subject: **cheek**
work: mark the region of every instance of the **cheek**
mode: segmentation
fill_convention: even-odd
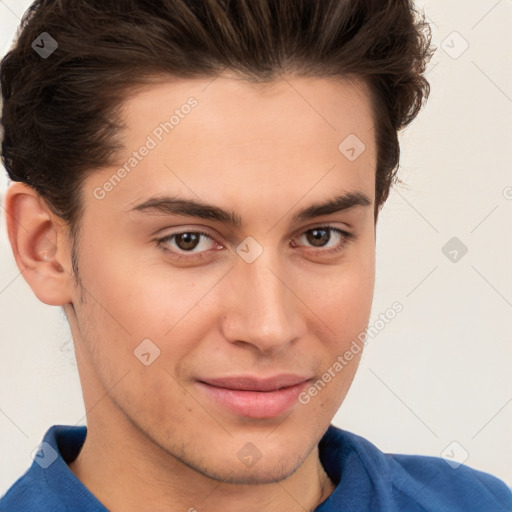
[[[303,394],[300,403],[307,408],[310,416],[318,419],[319,425],[327,417],[332,417],[340,407],[351,385],[359,364],[364,348],[361,335],[366,331],[371,311],[374,282],[374,269],[371,256],[364,261],[360,260],[361,264],[340,268],[336,275],[331,275],[331,279],[318,283],[317,290],[311,301],[312,306],[318,315],[310,318],[309,332],[314,332],[319,342],[314,348],[319,360],[317,371],[317,379]]]
[[[338,280],[329,284],[329,288],[319,302],[319,306],[326,318],[329,326],[336,332],[342,332],[347,335],[354,335],[354,329],[359,330],[365,328],[369,318],[373,296],[374,282],[374,275],[370,268],[365,270],[361,268],[358,273],[357,269],[352,269],[349,273],[341,275]]]
[[[301,285],[303,297],[308,297],[308,304],[334,337],[335,348],[341,349],[362,331],[366,328],[370,316],[373,297],[375,278],[375,254],[373,246],[369,244],[362,244],[358,249],[351,252],[340,264],[327,269],[324,273],[316,275],[314,279],[306,274]]]
[[[222,273],[218,271],[186,271],[174,268],[162,258],[149,250],[138,256],[134,248],[120,244],[116,246],[114,240],[108,253],[104,254],[97,253],[93,250],[84,251],[80,264],[83,282],[89,293],[88,301],[91,296],[109,313],[103,320],[115,327],[120,324],[133,340],[155,337],[159,339],[172,335],[172,330],[186,319],[189,314],[220,278]],[[99,245],[90,244],[92,248]]]

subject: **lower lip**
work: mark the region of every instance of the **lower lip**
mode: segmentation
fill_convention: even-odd
[[[259,391],[248,391],[238,390],[216,387],[202,382],[198,382],[199,387],[211,398],[212,398],[218,403],[235,413],[247,417],[260,419],[277,417],[285,412],[298,402],[298,396],[308,383],[305,381],[295,385],[274,391],[261,392]]]

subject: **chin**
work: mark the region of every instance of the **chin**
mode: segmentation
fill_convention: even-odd
[[[281,443],[277,446],[273,443],[267,443],[267,447],[263,447],[264,443],[258,443],[262,450],[258,451],[253,443],[231,442],[218,443],[200,453],[195,450],[189,450],[190,444],[178,446],[168,446],[164,448],[168,454],[195,472],[215,481],[228,484],[245,485],[253,485],[270,484],[280,482],[291,476],[300,468],[316,445],[310,446],[303,443]]]
[[[246,468],[241,464],[237,462],[235,466],[231,465],[230,466],[216,467],[212,465],[208,467],[191,467],[195,470],[211,479],[228,484],[241,485],[257,485],[278,483],[288,478],[296,472],[303,463],[303,459],[297,460],[285,460],[281,457],[276,457],[279,462],[269,460],[264,463],[262,459],[251,468]]]

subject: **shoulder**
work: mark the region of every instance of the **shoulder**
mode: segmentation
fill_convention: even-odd
[[[454,466],[449,465],[444,459],[436,457],[387,454],[390,467],[394,475],[393,484],[398,494],[402,495],[405,501],[413,500],[422,505],[425,510],[447,511],[488,512],[512,512],[512,494],[504,482],[487,473],[476,470],[464,465]]]
[[[502,481],[489,474],[472,469],[464,465],[452,466],[439,457],[394,454],[384,453],[369,441],[355,434],[339,429],[331,427],[322,441],[337,452],[336,456],[348,461],[351,457],[353,463],[344,469],[359,465],[361,471],[370,482],[374,493],[380,496],[382,503],[388,503],[397,510],[418,511],[453,512],[512,512],[512,493]],[[381,510],[389,510],[385,506]]]
[[[6,512],[22,510],[25,512],[32,512],[48,510],[48,506],[52,506],[51,510],[55,512],[65,512],[65,508],[60,507],[58,496],[52,496],[48,488],[41,479],[36,477],[33,470],[31,468],[12,485],[4,496],[0,498],[0,512]]]
[[[6,494],[0,498],[0,512],[18,511],[29,512],[67,512],[71,510],[102,512],[106,510],[88,491],[69,469],[67,463],[75,458],[80,450],[86,435],[86,427],[74,427],[57,425],[50,428],[46,433],[43,440],[34,456],[32,465],[8,490]]]

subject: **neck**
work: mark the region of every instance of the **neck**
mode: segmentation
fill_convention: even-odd
[[[279,482],[257,485],[241,485],[223,482],[212,479],[187,466],[157,445],[131,423],[109,400],[105,399],[94,409],[94,415],[88,417],[88,434],[82,450],[76,460],[70,464],[70,468],[83,484],[112,512],[127,510],[140,511],[147,510],[173,512],[183,511],[236,512],[243,510],[247,512],[268,512],[280,510],[295,511],[313,510],[330,495],[335,488],[321,465],[317,448],[311,452],[299,469],[292,475]],[[108,422],[102,421],[101,418],[109,418]]]

